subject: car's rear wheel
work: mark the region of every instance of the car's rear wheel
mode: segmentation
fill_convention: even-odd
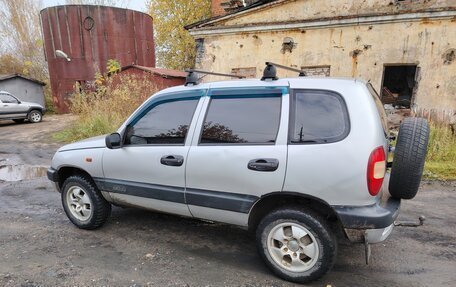
[[[415,197],[418,191],[424,167],[430,131],[427,120],[422,118],[407,118],[401,123],[400,127],[394,154],[393,163],[391,171],[391,175],[389,185],[389,192],[393,197],[403,199],[411,199]]]
[[[77,176],[71,176],[66,179],[63,185],[62,192],[62,203],[66,214],[72,223],[82,229],[95,229],[101,227],[106,221],[110,215],[111,211],[111,204],[105,200],[96,186],[91,180],[83,176],[75,175]]]
[[[29,112],[28,117],[29,122],[36,123],[41,122],[42,118],[42,113],[40,111],[36,110],[33,110]]]
[[[277,210],[268,215],[262,220],[257,229],[257,244],[260,254],[268,267],[277,275],[286,280],[299,283],[306,283],[317,279],[324,275],[333,265],[335,260],[337,248],[337,242],[333,234],[323,218],[313,212],[291,207]]]

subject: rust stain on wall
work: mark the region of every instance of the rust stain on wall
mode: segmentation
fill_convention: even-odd
[[[443,64],[445,65],[449,65],[453,63],[456,58],[456,49],[449,49],[442,55],[443,61],[444,59]]]

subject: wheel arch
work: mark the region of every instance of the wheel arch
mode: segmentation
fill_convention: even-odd
[[[249,213],[248,228],[250,231],[254,231],[262,219],[271,211],[280,207],[293,206],[299,205],[308,208],[322,216],[328,221],[340,226],[340,221],[337,214],[333,208],[325,201],[310,195],[296,192],[273,192],[265,195],[255,202]]]
[[[43,114],[44,113],[44,109],[41,107],[33,106],[29,108],[27,112],[28,115],[31,111],[36,110]]]
[[[85,170],[81,168],[74,166],[61,166],[58,170],[58,183],[57,181],[60,191],[63,186],[63,184],[68,177],[75,175],[81,175],[85,177],[93,183],[95,184],[91,175]]]

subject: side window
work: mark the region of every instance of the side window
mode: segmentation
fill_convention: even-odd
[[[242,96],[230,97],[220,96],[222,97],[213,96],[209,105],[203,127],[200,143],[203,144],[275,144],[279,126],[281,110],[281,93],[268,96],[260,96],[254,97]]]
[[[195,110],[198,103],[198,99],[191,99],[187,100],[178,100],[161,103],[153,107],[138,120],[132,122],[134,123],[128,126],[126,135],[125,144],[129,145],[160,144],[178,144],[183,145]]]
[[[378,94],[370,83],[367,86],[368,89],[375,103],[380,116],[382,125],[385,135],[386,136],[389,131],[388,120],[388,119],[383,103],[382,103]]]
[[[344,101],[340,95],[334,92],[319,90],[297,90],[293,92],[292,103],[292,107],[290,111],[290,143],[327,143],[339,141],[348,135],[349,129],[349,121],[347,109]]]
[[[4,103],[13,103],[17,104],[18,102],[15,98],[10,95],[6,94],[0,94],[0,101]]]

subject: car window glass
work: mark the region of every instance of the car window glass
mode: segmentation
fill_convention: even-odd
[[[0,94],[0,98],[1,102],[6,103],[18,103],[18,102],[15,98],[10,95],[6,94]]]
[[[333,92],[328,91],[306,90],[298,90],[293,94],[292,123],[293,123],[290,135],[292,143],[324,143],[337,141],[344,137],[348,132],[349,126],[348,115],[345,104],[340,96]]]
[[[388,119],[383,103],[382,103],[378,94],[371,84],[369,83],[367,86],[370,93],[372,97],[373,98],[380,116],[382,125],[385,135],[387,135],[387,133],[389,130],[388,123]]]
[[[275,143],[276,138],[279,126],[281,105],[281,95],[279,95],[260,97],[262,96],[252,97],[239,96],[231,98],[223,97],[212,97],[205,120],[200,143],[205,144],[242,144],[257,143],[262,144],[267,143],[271,144]]]
[[[149,110],[148,112],[132,125],[127,128],[126,142],[124,143],[133,145],[142,144],[184,144],[188,129],[198,102],[197,98],[196,99],[180,100],[165,102],[158,105]]]

